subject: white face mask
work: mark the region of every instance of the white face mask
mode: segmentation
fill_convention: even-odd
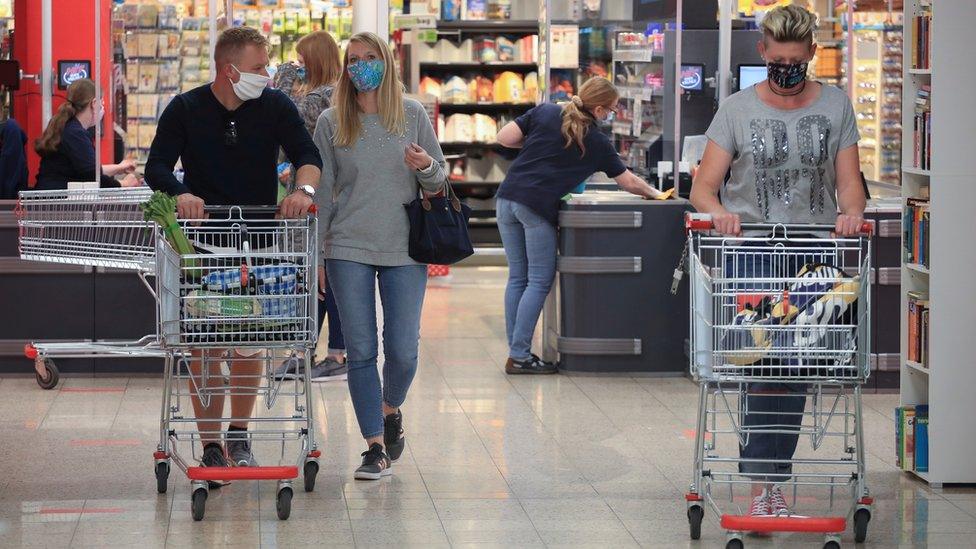
[[[245,73],[241,71],[235,66],[231,65],[241,76],[238,82],[231,81],[234,92],[242,101],[246,101],[259,98],[267,86],[271,79],[269,76],[251,73]]]

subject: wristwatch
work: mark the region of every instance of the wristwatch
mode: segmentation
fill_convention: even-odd
[[[310,185],[306,185],[298,186],[297,190],[303,192],[310,197],[314,199],[316,189]]]

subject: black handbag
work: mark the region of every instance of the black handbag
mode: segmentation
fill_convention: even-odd
[[[446,196],[427,198],[421,189],[420,197],[405,205],[410,225],[409,234],[409,257],[420,263],[442,265],[450,265],[474,254],[468,230],[468,220],[472,210],[457,198],[449,182],[445,181]]]

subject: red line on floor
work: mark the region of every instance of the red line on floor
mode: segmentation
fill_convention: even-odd
[[[684,438],[690,440],[694,440],[696,437],[696,430],[692,429],[685,429],[682,434]],[[705,433],[705,438],[711,441],[712,433]]]
[[[61,389],[62,392],[83,393],[118,393],[125,392],[125,387],[67,387]]]
[[[119,508],[41,508],[38,514],[114,514],[123,513],[125,509]]]
[[[69,441],[71,446],[137,446],[142,444],[142,441],[135,439],[77,439]]]

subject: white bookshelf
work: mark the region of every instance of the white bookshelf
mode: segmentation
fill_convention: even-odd
[[[907,198],[921,196],[924,188],[928,190],[931,221],[929,244],[929,267],[903,263],[902,273],[901,400],[902,405],[929,404],[929,471],[915,476],[933,485],[976,482],[976,429],[972,426],[976,412],[976,323],[976,246],[972,242],[976,226],[976,164],[973,160],[972,132],[976,125],[976,106],[971,94],[959,92],[976,88],[976,72],[959,69],[959,52],[971,49],[976,18],[976,1],[932,0],[932,37],[930,69],[916,69],[912,65],[913,19],[919,10],[919,0],[905,0],[904,35],[903,137],[902,144],[906,167],[902,174],[903,207]],[[908,327],[908,291],[925,291],[929,297],[929,368],[907,361]],[[932,139],[931,169],[923,170],[912,167],[914,103],[918,87],[931,83]]]

